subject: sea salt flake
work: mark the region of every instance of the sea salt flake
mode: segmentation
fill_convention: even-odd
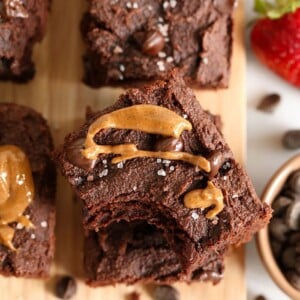
[[[170,6],[171,8],[175,8],[177,4],[177,1],[175,0],[170,0]]]
[[[135,186],[133,186],[133,190],[136,191],[137,189],[137,187]]]
[[[30,239],[35,239],[36,237],[36,236],[33,232],[30,237],[32,238]]]
[[[127,8],[132,8],[132,4],[129,2],[127,2],[126,5]]]
[[[170,56],[166,58],[166,60],[168,63],[172,63],[174,61],[173,57]]]
[[[117,165],[117,168],[122,169],[124,165],[123,162],[119,162]]]
[[[125,67],[122,63],[119,67],[120,71],[123,72],[125,71]]]
[[[163,164],[167,164],[167,165],[171,163],[171,161],[169,160],[164,159],[162,162]]]
[[[169,2],[165,1],[163,4],[163,8],[166,9],[169,7]]]
[[[239,195],[235,194],[233,196],[232,194],[232,199],[235,199],[239,197],[237,196]]]
[[[99,177],[101,178],[107,176],[108,174],[108,169],[105,169],[99,173]]]
[[[162,161],[163,160],[159,158],[155,161],[158,163],[161,163]]]
[[[168,28],[169,28],[168,24],[158,24],[158,29],[160,32],[164,37],[168,36]]]
[[[182,116],[185,120],[186,118],[187,120],[188,116],[187,114],[183,114]]]
[[[223,176],[223,180],[226,181],[227,180],[227,176]]]
[[[40,224],[42,228],[47,228],[48,224],[47,221],[42,221]]]
[[[166,53],[164,52],[159,52],[158,55],[158,57],[163,58],[167,57],[166,56]]]
[[[18,230],[24,229],[23,228],[24,226],[20,223],[17,223],[16,228]]]
[[[164,19],[161,17],[160,18],[159,16],[158,21],[162,23],[164,22]]]
[[[175,167],[174,166],[170,166],[170,171],[174,171],[175,169]]]
[[[164,176],[162,177],[166,176],[166,171],[163,169],[161,169],[157,171],[157,175],[160,176]]]
[[[194,220],[197,220],[199,217],[199,215],[195,212],[193,212],[191,216]]]
[[[165,66],[163,61],[158,61],[157,64],[159,71],[164,72],[165,70]]]
[[[137,9],[138,7],[138,3],[134,2],[132,6],[133,6],[134,9]]]
[[[207,65],[208,63],[208,58],[207,57],[203,57],[202,60],[203,64]]]
[[[102,163],[105,165],[107,164],[107,160],[105,159],[101,161],[103,162]]]
[[[152,11],[153,9],[154,8],[150,5],[147,6],[147,7],[149,11]]]

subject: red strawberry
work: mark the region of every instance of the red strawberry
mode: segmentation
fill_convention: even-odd
[[[300,88],[300,0],[276,0],[274,5],[264,0],[256,0],[254,9],[265,17],[258,20],[253,26],[251,34],[251,45],[254,52],[260,61],[286,80]]]

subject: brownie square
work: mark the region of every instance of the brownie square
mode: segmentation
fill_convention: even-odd
[[[182,77],[173,71],[165,81],[160,80],[142,88],[127,90],[114,105],[91,116],[80,129],[68,135],[62,148],[56,152],[56,156],[63,174],[67,179],[78,197],[83,203],[83,224],[86,230],[100,233],[116,223],[144,221],[156,229],[161,230],[169,248],[175,253],[180,266],[180,271],[177,279],[188,281],[193,277],[194,272],[205,265],[212,255],[215,257],[226,250],[230,245],[247,242],[253,234],[267,223],[271,216],[271,209],[258,198],[250,180],[245,171],[236,161],[229,147],[215,123],[217,120],[202,109],[192,90],[187,88]],[[179,140],[183,152],[206,158],[210,163],[211,171],[204,171],[192,164],[177,160],[168,160],[144,156],[123,161],[117,164],[112,162],[116,155],[110,153],[99,155],[93,164],[82,155],[83,146],[89,127],[99,118],[126,108],[137,107],[141,105],[148,105],[165,108],[191,123],[192,130],[182,132]],[[154,152],[166,142],[167,137],[138,130],[126,129],[103,129],[95,135],[94,142],[99,145],[113,145],[134,144],[139,150]],[[211,218],[206,215],[215,207],[212,203],[209,208],[202,207],[188,208],[185,204],[185,196],[196,189],[205,190],[212,184],[222,193],[223,207],[215,217]],[[95,284],[109,284],[103,277],[94,274]],[[158,127],[165,122],[163,116],[157,123]],[[170,273],[165,280],[173,278]],[[104,252],[99,250],[100,258]],[[125,281],[117,278],[115,282]]]
[[[29,0],[25,1],[21,0],[5,0],[0,2],[0,80],[10,80],[22,82],[25,82],[33,78],[35,71],[34,63],[32,61],[32,53],[34,44],[41,41],[45,33],[45,29],[47,21],[49,8],[50,4],[50,0]]]
[[[87,48],[84,58],[85,73],[84,78],[85,83],[93,87],[98,87],[108,85],[124,85],[162,78],[172,69],[177,68],[181,70],[188,84],[196,88],[225,88],[229,84],[230,63],[232,48],[232,12],[236,2],[232,0],[127,0],[88,0],[89,8],[82,22],[82,34]]]
[[[29,160],[33,178],[34,186],[34,198],[22,215],[26,217],[35,226],[27,229],[17,222],[13,222],[7,225],[14,229],[14,237],[12,242],[15,250],[13,250],[3,244],[0,238],[0,274],[6,276],[28,277],[43,278],[49,276],[50,266],[54,255],[55,239],[54,233],[55,219],[55,207],[54,203],[55,199],[56,175],[55,166],[51,159],[51,151],[53,151],[53,147],[51,135],[47,124],[40,114],[29,108],[15,104],[2,103],[0,106],[0,146],[13,145],[18,147],[25,153]]]

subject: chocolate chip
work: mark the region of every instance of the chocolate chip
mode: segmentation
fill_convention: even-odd
[[[285,216],[285,222],[291,230],[298,230],[300,226],[300,200],[296,200],[292,202],[287,209]]]
[[[300,148],[300,130],[289,130],[291,131],[287,131],[284,135],[282,141],[284,147],[290,150],[292,150]]]
[[[300,290],[300,275],[295,271],[288,271],[285,275],[287,279],[291,284],[292,285],[298,290]]]
[[[182,151],[183,147],[183,144],[181,140],[174,138],[171,137],[167,138],[161,138],[157,140],[154,147],[155,151],[162,151],[167,152]]]
[[[255,300],[266,300],[266,299],[263,295],[260,295],[256,296]]]
[[[71,143],[66,150],[66,155],[68,160],[73,164],[85,170],[89,170],[93,169],[96,163],[96,160],[90,160],[86,158],[82,155],[81,150],[83,149],[84,139],[78,139]]]
[[[300,170],[297,171],[293,173],[292,174],[289,178],[288,181],[288,185],[292,191],[296,193],[296,194],[300,194]]]
[[[69,299],[75,295],[77,289],[77,285],[75,279],[69,276],[64,276],[57,281],[56,286],[56,296],[61,299]]]
[[[284,250],[282,254],[281,259],[283,266],[286,269],[292,269],[294,267],[296,260],[296,252],[294,247],[289,247]]]
[[[274,202],[273,201],[272,207],[274,211],[273,215],[276,216],[282,215],[286,210],[288,206],[292,203],[292,200],[290,198],[283,196],[278,196]]]
[[[213,152],[210,156],[209,154],[208,160],[210,161],[211,168],[210,177],[213,177],[218,174],[219,170],[223,164],[224,160],[222,153],[219,151],[215,151],[217,152]]]
[[[154,300],[179,300],[179,293],[174,287],[167,285],[159,285],[161,286],[156,286],[154,290]]]
[[[284,222],[282,219],[277,218],[273,218],[270,223],[269,227],[270,233],[275,239],[282,242],[286,240],[286,234],[288,231],[288,227]]]
[[[257,107],[257,109],[262,111],[270,113],[274,111],[274,110],[278,105],[280,102],[281,98],[279,94],[269,94],[262,98],[260,102]]]
[[[140,298],[140,294],[134,291],[133,292],[129,294],[126,298],[126,300],[139,300]]]
[[[160,32],[158,31],[150,31],[146,36],[142,48],[143,53],[144,53],[151,56],[155,56],[164,48],[165,44],[164,38]]]

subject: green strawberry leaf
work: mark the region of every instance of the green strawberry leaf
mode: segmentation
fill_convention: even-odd
[[[254,5],[254,10],[259,14],[264,17],[267,17],[271,19],[277,19],[288,13],[292,13],[296,11],[300,6],[300,0],[274,0],[270,2],[271,1],[265,0],[255,0]]]

